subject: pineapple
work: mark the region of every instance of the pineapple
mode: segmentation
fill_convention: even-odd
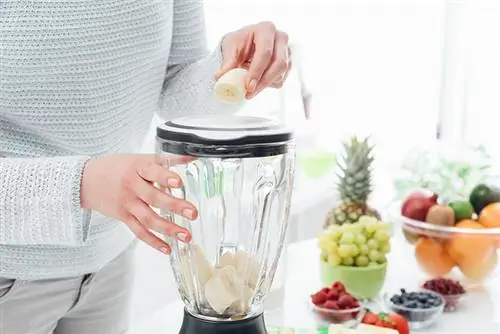
[[[361,141],[357,137],[353,137],[348,141],[343,143],[344,155],[338,162],[338,166],[343,175],[339,175],[338,191],[340,196],[341,202],[339,206],[334,208],[328,213],[324,225],[324,229],[333,224],[339,225],[355,223],[362,215],[372,216],[380,219],[379,214],[368,206],[367,202],[368,198],[372,191],[372,172],[371,165],[373,161],[372,151],[373,147],[369,143],[367,138]]]

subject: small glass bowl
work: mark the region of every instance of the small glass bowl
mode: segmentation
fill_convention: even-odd
[[[332,324],[340,324],[348,326],[348,327],[356,325],[360,323],[366,311],[364,307],[360,306],[356,308],[351,309],[339,310],[334,310],[330,309],[322,308],[311,303],[313,311],[317,314],[323,319],[327,321]]]
[[[451,295],[445,295],[441,296],[445,299],[445,309],[443,309],[447,312],[452,312],[456,310],[459,306],[463,299],[463,297],[467,294],[465,293],[461,294]]]
[[[388,293],[384,293],[384,301],[389,310],[402,316],[406,318],[409,324],[410,328],[415,330],[425,328],[430,326],[435,323],[442,314],[443,314],[446,302],[446,301],[441,295],[429,290],[419,290],[427,292],[436,296],[441,300],[441,304],[430,308],[409,308],[393,303],[391,300],[392,295]]]

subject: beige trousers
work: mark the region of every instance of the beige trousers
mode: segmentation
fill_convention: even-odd
[[[105,267],[101,271],[74,278],[51,280],[31,281],[13,280],[0,277],[0,334],[120,334],[125,333],[128,327],[130,303],[133,277],[133,255],[135,247],[131,247]]]

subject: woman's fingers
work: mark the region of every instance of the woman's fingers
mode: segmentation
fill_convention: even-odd
[[[272,60],[269,66],[265,71],[254,93],[250,97],[250,98],[254,96],[267,87],[273,86],[278,88],[282,85],[289,70],[290,63],[289,59],[288,44],[288,38],[287,34],[281,32],[277,32],[274,47]]]
[[[190,203],[181,199],[172,196],[156,188],[144,180],[139,180],[136,184],[134,189],[139,199],[151,206],[180,215],[190,220],[196,219],[198,213],[195,207]]]
[[[157,161],[138,167],[137,172],[140,177],[145,180],[152,183],[158,183],[161,187],[166,188],[178,188],[182,186],[182,179],[175,173],[171,171],[157,163]]]
[[[134,234],[138,238],[147,244],[161,252],[165,254],[171,254],[171,247],[167,243],[156,236],[150,231],[141,224],[134,215],[129,215],[129,217],[124,221],[126,224]]]
[[[276,29],[274,25],[269,22],[257,24],[253,39],[255,51],[248,72],[247,93],[247,98],[253,95],[264,73],[267,69],[272,61],[274,49]]]
[[[139,201],[130,208],[131,212],[143,226],[149,229],[153,230],[157,232],[177,239],[183,242],[190,242],[192,237],[191,234],[187,229],[180,226],[160,216],[156,213],[146,204]]]

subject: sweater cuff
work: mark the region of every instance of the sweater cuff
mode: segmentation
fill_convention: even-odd
[[[0,207],[0,244],[11,245],[48,245],[77,246],[86,242],[90,227],[90,212],[81,208],[80,201],[81,180],[84,166],[89,157],[79,156],[72,157],[59,157],[32,159],[18,158],[0,158],[0,172],[3,176],[0,180]]]

